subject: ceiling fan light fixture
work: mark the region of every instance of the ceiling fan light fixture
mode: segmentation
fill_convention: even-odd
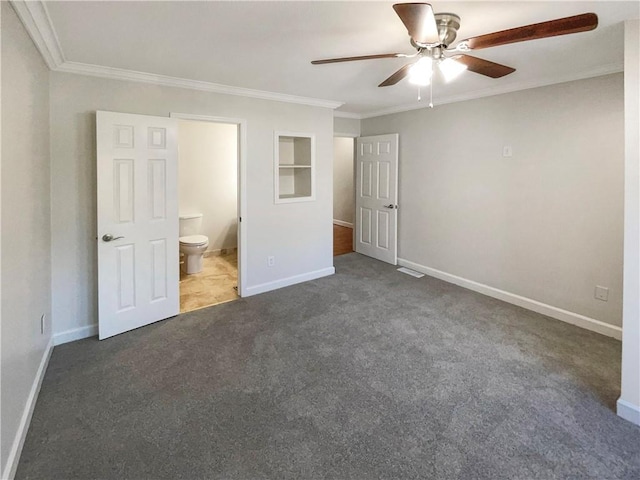
[[[409,83],[420,86],[426,86],[430,84],[432,74],[433,70],[433,60],[429,57],[422,57],[410,68],[409,77]]]
[[[462,63],[457,61],[453,58],[446,58],[440,62],[439,67],[440,71],[444,78],[445,82],[449,82],[455,79],[467,69],[466,65]]]
[[[514,73],[516,69],[467,54],[465,52],[492,47],[589,31],[595,29],[599,23],[596,13],[586,13],[513,28],[465,39],[452,46],[456,39],[460,23],[460,17],[452,13],[434,13],[430,4],[419,2],[394,4],[393,8],[406,28],[410,38],[410,43],[416,50],[415,54],[392,53],[314,60],[311,64],[321,64],[385,58],[417,58],[416,63],[407,63],[378,85],[384,87],[395,85],[407,77],[410,83],[420,86],[427,86],[431,84],[434,66],[441,72],[442,79],[447,83],[455,79],[465,70],[495,79]]]

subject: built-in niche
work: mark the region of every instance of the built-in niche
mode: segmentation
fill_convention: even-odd
[[[313,134],[282,132],[275,132],[275,203],[287,203],[314,200],[315,196],[314,186],[315,182],[315,139]]]

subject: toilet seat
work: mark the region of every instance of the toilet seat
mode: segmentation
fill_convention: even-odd
[[[192,246],[198,246],[206,244],[208,241],[208,237],[204,235],[192,235],[188,236],[179,237],[179,242],[181,245]]]

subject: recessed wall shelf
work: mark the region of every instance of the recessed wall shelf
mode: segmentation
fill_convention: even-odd
[[[274,171],[275,183],[275,203],[286,203],[306,201],[311,201],[315,199],[315,138],[314,134],[285,132],[276,132],[274,140],[275,150],[274,155],[275,167]]]

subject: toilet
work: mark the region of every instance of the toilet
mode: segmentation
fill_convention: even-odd
[[[199,213],[179,216],[179,252],[184,255],[184,260],[182,263],[182,271],[187,274],[193,274],[201,272],[203,268],[203,256],[209,244],[208,237],[199,233],[201,228],[203,215]]]

